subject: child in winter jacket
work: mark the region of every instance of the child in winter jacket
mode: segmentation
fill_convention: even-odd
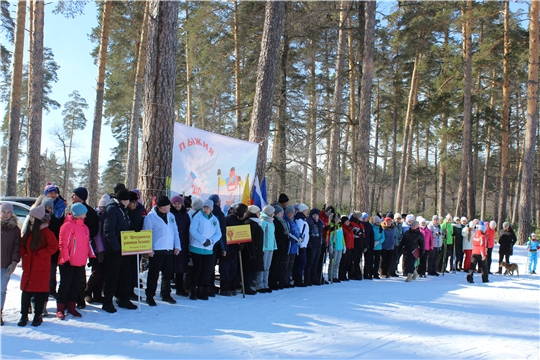
[[[330,245],[329,249],[330,253],[330,266],[328,272],[328,278],[337,283],[341,282],[338,276],[338,271],[342,257],[343,253],[347,251],[345,245],[345,241],[344,237],[343,230],[340,223],[340,219],[336,213],[336,218],[330,223],[330,227],[331,231],[330,236]]]
[[[538,243],[537,238],[535,233],[532,233],[527,243],[527,247],[529,259],[529,269],[528,269],[530,274],[536,274],[535,269],[536,271],[537,261],[537,257]]]
[[[60,283],[57,298],[57,308],[56,317],[62,320],[65,319],[65,315],[66,305],[68,313],[77,318],[82,316],[76,309],[76,302],[80,285],[82,280],[85,275],[85,266],[89,257],[95,258],[90,242],[89,228],[83,223],[88,209],[81,203],[74,203],[71,208],[71,214],[67,215],[63,225],[60,229],[59,246],[60,250],[59,260],[60,270]]]

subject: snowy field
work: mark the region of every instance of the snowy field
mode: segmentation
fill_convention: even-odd
[[[491,275],[489,284],[482,284],[479,275],[475,275],[475,284],[467,284],[464,272],[404,283],[404,277],[369,281],[352,281],[318,287],[298,288],[251,296],[222,297],[218,295],[208,301],[195,301],[173,295],[179,302],[173,305],[158,301],[157,308],[141,304],[141,312],[120,309],[112,315],[91,304],[81,311],[83,318],[74,320],[69,314],[63,322],[49,315],[40,327],[18,327],[20,300],[19,282],[22,268],[17,268],[9,283],[4,315],[6,325],[1,328],[1,358],[87,359],[106,358],[110,359],[245,358],[344,358],[397,359],[426,358],[538,359],[540,335],[539,305],[540,297],[540,276],[526,274],[526,249],[516,245],[512,261],[519,264],[521,276]],[[491,272],[497,271],[498,251],[496,247]],[[56,304],[50,300],[47,310],[53,315]]]

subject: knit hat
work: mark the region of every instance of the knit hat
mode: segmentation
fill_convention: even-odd
[[[207,207],[213,210],[214,206],[214,204],[215,204],[213,200],[207,199],[205,202],[204,200],[203,207]]]
[[[382,220],[379,216],[375,215],[377,216],[374,216],[373,222],[376,223],[381,223],[382,221]]]
[[[40,205],[35,207],[30,210],[29,215],[40,220],[41,220],[44,218],[46,213],[45,208],[43,205]]]
[[[196,211],[202,210],[203,204],[202,200],[197,198],[198,199],[193,200],[192,203],[192,209]]]
[[[467,222],[467,218],[465,217],[461,217],[460,221],[463,222]]]
[[[425,218],[421,218],[419,222],[421,224],[426,223],[427,225],[427,220]]]
[[[363,220],[369,217],[369,215],[367,213],[363,212],[361,216],[361,220]]]
[[[504,222],[503,224],[503,228],[509,228],[510,226],[510,224],[508,222]]]
[[[187,208],[191,208],[192,204],[192,200],[191,195],[187,196],[184,196],[183,198],[185,207]]]
[[[387,222],[388,221],[392,222],[394,220],[390,217],[385,217],[384,221]]]
[[[253,214],[257,214],[255,213],[260,212],[260,208],[259,207],[255,205],[252,205],[248,207],[248,212]]]
[[[414,220],[411,224],[411,227],[417,227],[419,226],[419,222],[415,220],[415,222]]]
[[[340,220],[342,224],[346,222],[347,221],[349,221],[349,218],[346,216],[342,216]]]
[[[115,194],[119,194],[117,193],[122,190],[127,190],[126,186],[122,183],[117,183],[114,188],[114,190],[113,188]],[[125,200],[127,200],[126,198]]]
[[[164,195],[160,195],[156,203],[157,206],[160,207],[164,206],[171,205],[171,202],[167,196]]]
[[[130,198],[130,202],[137,202],[139,198],[137,194],[135,192],[131,191],[129,191]]]
[[[285,203],[289,201],[289,199],[287,195],[283,193],[279,195],[278,202],[281,203]]]
[[[13,213],[13,206],[12,204],[7,202],[3,202],[2,204],[1,202],[1,211],[9,211]]]
[[[451,214],[447,214],[446,217],[446,219],[451,220],[452,218]]]
[[[401,219],[402,217],[403,216],[399,213],[395,213],[397,214],[394,214],[394,220]]]
[[[439,216],[437,215],[433,215],[432,217],[432,221],[435,220],[439,220]]]
[[[218,195],[216,194],[212,194],[208,199],[213,201],[214,204],[218,204],[220,201],[220,199]]]
[[[286,214],[289,213],[293,213],[294,215],[295,211],[295,210],[293,206],[288,206],[285,208],[285,212]]]
[[[459,222],[460,220],[460,218],[456,216],[453,218],[454,223],[455,222]]]
[[[305,204],[301,203],[300,205],[299,203],[298,210],[300,212],[302,212],[306,210],[309,210],[309,207]]]
[[[54,203],[52,199],[47,197],[44,197],[41,204],[42,205],[46,207],[54,208]]]
[[[138,195],[139,198],[141,195],[141,191],[139,189],[135,188],[135,189],[130,190]]]
[[[530,237],[531,236],[532,237],[536,237],[536,233],[531,233]]]
[[[495,229],[497,227],[497,223],[493,220],[489,223],[489,227],[492,229]]]
[[[103,207],[107,206],[107,205],[110,200],[110,195],[108,194],[104,194],[100,199],[98,205],[100,207],[104,206]]]
[[[76,203],[71,206],[71,212],[73,216],[77,217],[87,213],[87,208],[81,203]]]
[[[414,215],[412,214],[408,214],[406,217],[406,222],[414,221],[415,219]]]
[[[270,205],[266,205],[262,210],[264,213],[270,216],[275,213],[275,209],[274,207]]]
[[[176,195],[171,198],[170,202],[173,203],[177,202],[182,204],[183,205],[184,205],[184,201],[183,197],[179,196],[180,195]]]
[[[86,188],[82,187],[79,187],[75,189],[72,192],[80,198],[83,202],[87,200],[88,196],[88,192]]]
[[[52,184],[53,183],[48,182],[45,187],[44,190],[44,195],[46,195],[51,192],[54,192],[59,193],[59,188]]]
[[[124,188],[124,189],[119,190],[116,194],[116,197],[119,201],[130,200],[130,195],[128,190]]]
[[[284,212],[284,209],[279,205],[274,205],[275,213],[276,215],[282,212]]]
[[[485,224],[481,223],[483,224],[478,224],[477,229],[482,232],[485,232],[486,231],[486,227]]]
[[[294,207],[297,211],[300,204],[299,203],[295,203],[293,207]]]

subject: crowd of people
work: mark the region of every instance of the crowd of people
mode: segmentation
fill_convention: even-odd
[[[172,293],[193,300],[206,300],[217,295],[236,296],[241,289],[247,295],[263,294],[294,287],[317,286],[351,280],[359,281],[404,276],[407,283],[419,277],[438,276],[442,272],[467,272],[466,280],[472,284],[475,271],[482,273],[482,281],[488,283],[497,223],[447,215],[441,223],[438,215],[433,215],[430,221],[422,217],[389,212],[384,216],[355,211],[347,216],[340,216],[332,206],[311,209],[305,204],[290,204],[287,194],[281,194],[275,203],[261,207],[238,203],[223,213],[219,196],[214,194],[205,201],[187,196],[157,196],[151,209],[144,209],[139,189],[127,190],[123,184],[117,184],[112,193],[103,195],[94,209],[87,204],[88,192],[84,187],[75,188],[71,195],[71,205],[60,196],[58,187],[48,182],[43,194],[35,201],[21,231],[11,203],[1,203],[1,304],[3,312],[8,280],[22,259],[20,326],[27,326],[29,314],[34,311],[32,326],[40,326],[47,311],[48,297],[56,298],[56,317],[64,320],[67,314],[77,318],[82,316],[78,310],[90,303],[102,304],[102,309],[108,313],[117,312],[114,301],[119,308],[137,309],[135,289],[142,288],[136,272],[147,270],[145,300],[149,306],[157,306],[155,298],[158,291],[162,301],[175,305]],[[122,256],[121,232],[152,230],[152,253],[139,264],[136,256]],[[517,238],[511,227],[506,221],[499,233],[499,275],[503,260],[509,263]],[[227,226],[249,225],[252,241],[239,244],[227,244]],[[529,252],[529,273],[535,274],[538,242],[532,233],[527,245]],[[85,266],[91,266],[91,274],[87,279]],[[57,268],[61,279],[57,285]]]

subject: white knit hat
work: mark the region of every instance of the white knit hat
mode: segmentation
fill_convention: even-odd
[[[298,210],[300,212],[302,212],[306,210],[309,210],[309,207],[305,204],[301,203],[300,205],[299,203]]]

